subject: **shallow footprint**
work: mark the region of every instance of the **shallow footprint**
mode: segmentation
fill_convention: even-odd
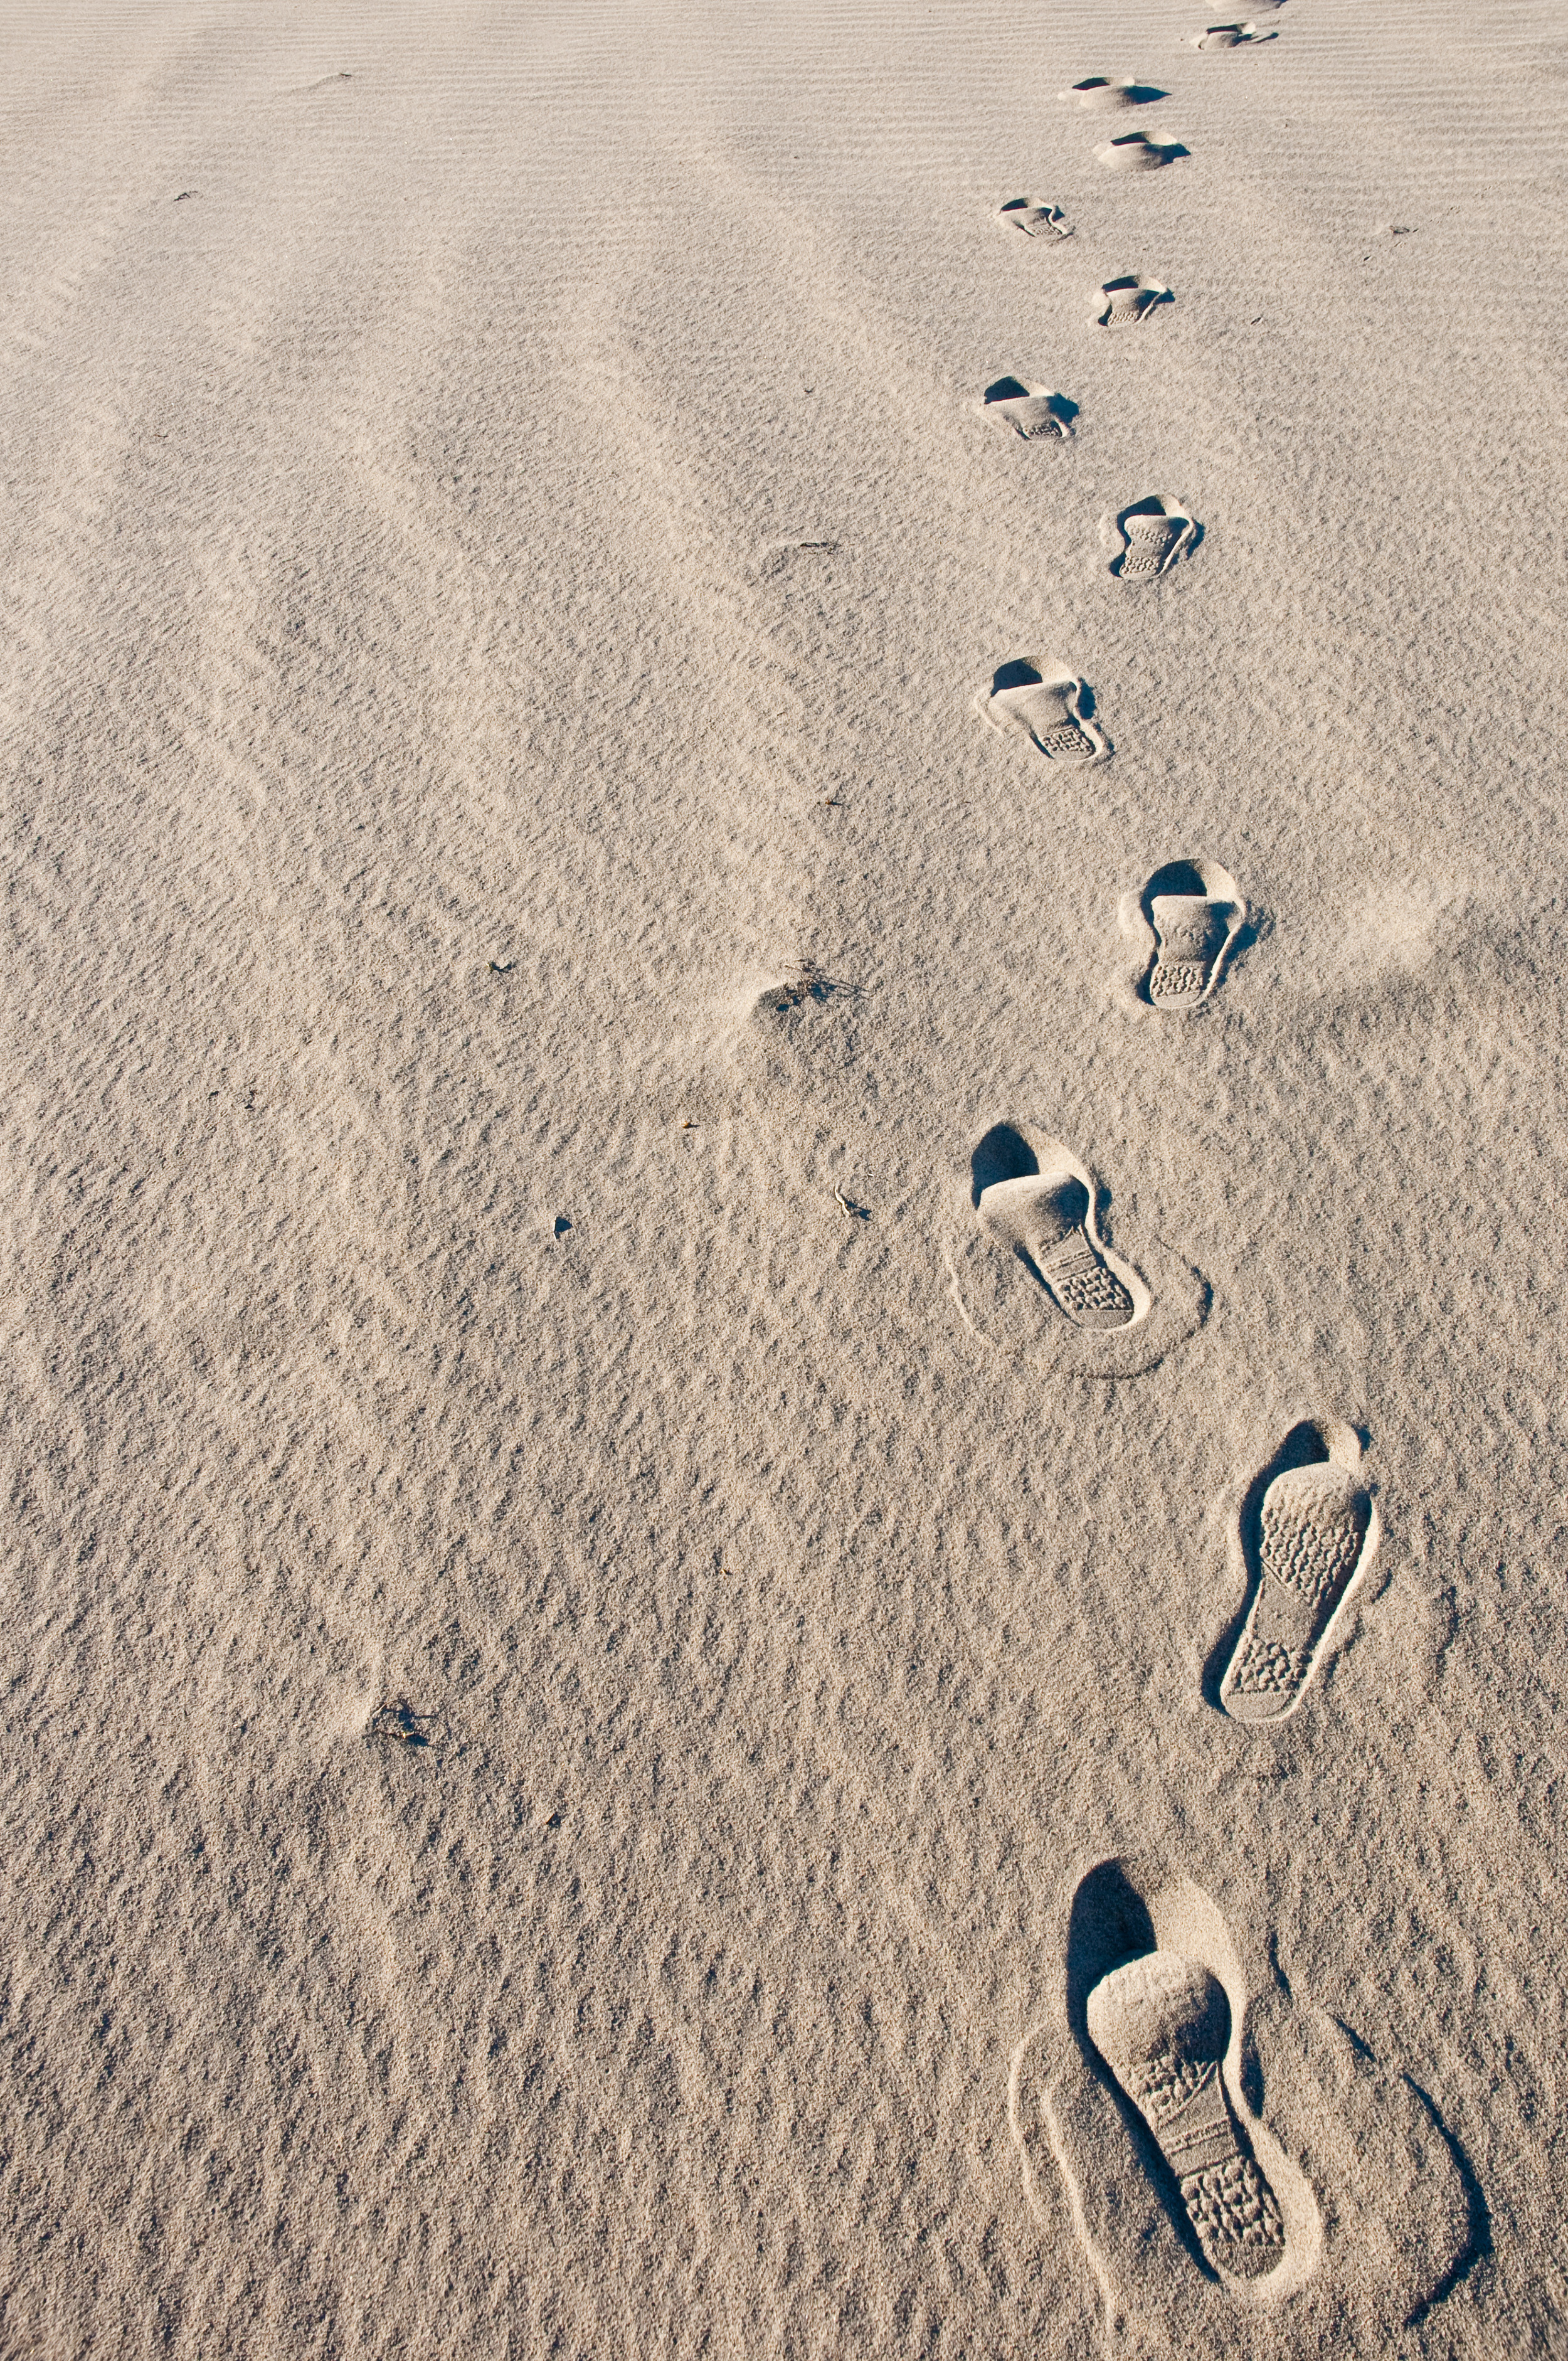
[[[1276,30],[1260,31],[1255,23],[1249,22],[1212,26],[1196,34],[1184,37],[1185,45],[1200,51],[1217,51],[1277,38]]]
[[[1277,2201],[1245,2144],[1227,2099],[1222,2070],[1230,2040],[1231,2011],[1223,1987],[1206,1966],[1180,1952],[1156,1949],[1124,1963],[1098,1982],[1086,1997],[1086,2023],[1091,2038],[1144,2117],[1178,2183],[1181,2199],[1205,2259],[1223,2279],[1255,2279],[1276,2270],[1284,2260],[1286,2236]]]
[[[1174,302],[1173,291],[1163,283],[1129,274],[1110,280],[1098,290],[1094,302],[1094,317],[1099,324],[1110,327],[1139,324],[1162,306]]]
[[[1070,440],[1078,406],[1052,389],[1030,384],[1012,376],[1001,378],[984,390],[981,406],[986,416],[1024,439]]]
[[[1095,158],[1106,168],[1120,171],[1146,170],[1161,168],[1190,153],[1179,141],[1158,139],[1135,130],[1111,140],[1094,150]]]
[[[1025,657],[1010,660],[997,668],[989,689],[981,693],[977,708],[992,726],[1004,732],[1023,734],[1047,758],[1080,765],[1107,759],[1113,749],[1093,718],[1094,697],[1080,678],[1048,660]]]
[[[1236,1532],[1254,1587],[1243,1628],[1220,1686],[1220,1704],[1231,1718],[1252,1722],[1280,1721],[1295,1711],[1334,1636],[1334,1627],[1354,1587],[1370,1564],[1380,1539],[1380,1521],[1360,1476],[1362,1449],[1354,1431],[1335,1420],[1308,1422],[1295,1429],[1245,1499]]]
[[[1117,551],[1109,569],[1120,579],[1135,583],[1152,581],[1169,571],[1197,546],[1202,529],[1173,495],[1154,495],[1132,504],[1116,515],[1113,536]]]
[[[1119,914],[1123,930],[1139,945],[1140,960],[1135,988],[1139,997],[1163,1014],[1190,1015],[1203,1007],[1218,988],[1247,918],[1247,906],[1230,873],[1216,862],[1203,859],[1168,862],[1151,875],[1139,895],[1124,896]]]
[[[1118,111],[1150,104],[1164,98],[1168,93],[1158,88],[1141,84],[1130,77],[1111,78],[1092,75],[1058,94],[1059,103],[1074,104],[1091,112]]]
[[[995,217],[1002,225],[1015,227],[1030,236],[1066,238],[1073,236],[1074,230],[1061,208],[1047,201],[1029,197],[1019,197],[1003,202]]]

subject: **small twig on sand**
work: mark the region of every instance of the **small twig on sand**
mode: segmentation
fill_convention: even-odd
[[[407,1748],[421,1749],[432,1744],[426,1728],[434,1721],[435,1716],[415,1712],[405,1697],[400,1697],[378,1707],[370,1718],[367,1731],[368,1740],[389,1740]]]

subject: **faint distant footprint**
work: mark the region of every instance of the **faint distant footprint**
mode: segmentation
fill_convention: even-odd
[[[1113,78],[1091,76],[1058,93],[1059,102],[1072,104],[1093,112],[1117,111],[1150,104],[1164,98],[1168,93],[1157,87],[1141,84],[1129,77]]]
[[[1157,579],[1191,554],[1202,537],[1202,529],[1173,495],[1154,495],[1129,505],[1116,515],[1109,538],[1116,551],[1109,569],[1123,581],[1140,583]]]
[[[1362,1446],[1353,1428],[1325,1418],[1299,1423],[1250,1488],[1242,1504],[1234,1537],[1252,1585],[1245,1622],[1219,1686],[1219,1703],[1230,1718],[1253,1722],[1279,1721],[1296,1711],[1320,1662],[1331,1651],[1346,1604],[1376,1553],[1381,1532],[1377,1512],[1361,1478]]]
[[[1162,306],[1174,302],[1173,291],[1163,283],[1128,273],[1107,281],[1098,290],[1094,302],[1094,315],[1099,324],[1111,327],[1140,324]]]
[[[1188,148],[1177,139],[1162,140],[1135,130],[1113,139],[1094,150],[1095,157],[1104,167],[1120,171],[1148,170],[1160,168],[1190,154]]]
[[[1048,758],[1079,765],[1107,759],[1113,750],[1093,717],[1094,697],[1080,678],[1049,660],[1023,657],[1010,660],[997,668],[989,689],[981,692],[976,708],[990,724],[1007,734],[1019,733]]]
[[[1047,1290],[1063,1315],[1080,1328],[1102,1330],[1124,1327],[1148,1309],[1147,1292],[1137,1274],[1109,1251],[1097,1230],[1093,1180],[1059,1142],[1043,1140],[1032,1146],[1011,1126],[1000,1125],[985,1137],[973,1158],[974,1200],[981,1227],[1015,1256],[1032,1278]]]
[[[1032,236],[1067,238],[1075,233],[1061,208],[1045,200],[1025,196],[1004,201],[995,216],[1001,225],[1016,228]]]
[[[1184,37],[1185,45],[1200,51],[1223,50],[1277,38],[1276,30],[1261,31],[1254,22],[1210,26],[1198,33]]]
[[[1024,439],[1071,439],[1078,405],[1050,388],[1034,385],[1011,376],[1000,379],[984,390],[981,406],[985,415]]]
[[[1203,1007],[1218,989],[1247,922],[1247,906],[1230,873],[1215,862],[1202,859],[1166,863],[1151,875],[1139,894],[1124,895],[1118,913],[1122,929],[1138,947],[1136,989],[1138,995],[1161,1013],[1190,1015]]]
[[[706,1124],[753,1104],[813,1102],[856,1069],[861,1056],[861,988],[853,979],[795,951],[773,968],[772,979],[755,971],[737,979],[723,1012],[726,1021],[713,1040],[714,1059],[690,1074],[682,1090],[681,1115]]]

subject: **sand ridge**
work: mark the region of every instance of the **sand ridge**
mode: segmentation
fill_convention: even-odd
[[[1562,41],[1545,13],[1288,0],[1249,42],[1195,52],[1173,0],[1023,19],[967,5],[514,10],[115,5],[13,15],[5,93],[5,1005],[6,1902],[4,2350],[54,2354],[1458,2353],[1553,2347],[1564,2306],[1560,2205],[1562,1050]],[[1256,2301],[1216,2274],[1146,2118],[1088,2037],[1088,1993],[1126,1960],[1167,1952],[1203,2006],[1168,2027],[1277,2203],[1291,2278]],[[1297,1531],[1264,1546],[1269,1486],[1344,1433],[1358,1445],[1343,1563],[1334,1509],[1290,1711],[1253,1723],[1227,1710],[1232,1660]],[[1069,1160],[1086,1245],[1143,1316],[1091,1330],[977,1216],[975,1154],[998,1126]],[[1102,527],[1166,496],[1203,533],[1149,580],[1119,579]],[[1000,433],[981,396],[1004,377],[1071,402],[1071,436]],[[995,730],[975,713],[1020,662],[1062,693]],[[1124,112],[1056,102],[1097,72],[1169,93]],[[1155,170],[1095,160],[1127,126],[1186,149]],[[1127,279],[1173,296],[1110,326],[1098,316]],[[1073,233],[996,226],[1020,192]]]

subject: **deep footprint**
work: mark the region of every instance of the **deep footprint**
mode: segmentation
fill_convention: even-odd
[[[1100,288],[1095,298],[1094,316],[1100,325],[1113,327],[1140,324],[1163,306],[1174,302],[1173,291],[1162,283],[1129,274],[1108,280]]]
[[[1231,1718],[1254,1722],[1282,1719],[1297,1708],[1322,1655],[1335,1616],[1357,1576],[1370,1562],[1377,1542],[1370,1499],[1359,1478],[1359,1444],[1348,1429],[1332,1430],[1334,1456],[1282,1467],[1266,1486],[1252,1532],[1243,1532],[1244,1552],[1255,1562],[1255,1587],[1239,1641],[1221,1685],[1220,1702]],[[1299,1429],[1285,1451],[1325,1448],[1320,1429]]]
[[[985,416],[1024,439],[1070,440],[1077,406],[1051,388],[1033,385],[1014,377],[1003,377],[985,389],[981,404]]]
[[[993,1182],[981,1191],[978,1207],[981,1224],[1032,1270],[1065,1316],[1080,1329],[1103,1330],[1125,1326],[1135,1315],[1134,1299],[1102,1257],[1093,1228],[1093,1212],[1089,1191],[1076,1175],[1062,1171],[1035,1172]]]
[[[1179,141],[1160,141],[1137,130],[1113,139],[1094,149],[1095,158],[1108,169],[1123,171],[1159,169],[1189,154],[1189,150]]]
[[[1174,495],[1155,495],[1129,506],[1114,519],[1118,550],[1110,569],[1119,579],[1132,583],[1152,582],[1173,568],[1193,551],[1201,536],[1201,529]]]
[[[1169,862],[1151,875],[1135,904],[1130,896],[1123,907],[1124,927],[1154,950],[1142,979],[1142,995],[1161,1014],[1191,1015],[1202,1008],[1218,987],[1247,917],[1246,904],[1230,873],[1216,862],[1201,860]]]
[[[1025,196],[1005,201],[995,216],[1002,225],[1015,227],[1030,236],[1066,238],[1075,234],[1062,209],[1046,201]]]
[[[1249,22],[1212,26],[1196,34],[1185,37],[1186,46],[1201,51],[1219,51],[1277,38],[1276,31],[1260,31],[1255,23]]]
[[[1224,938],[1224,922],[1205,895],[1168,895],[1153,897],[1152,913],[1158,949],[1148,983],[1150,1000],[1156,1007],[1185,1014],[1199,1005],[1207,991],[1213,961]]]
[[[1091,76],[1058,93],[1058,102],[1071,104],[1092,112],[1120,111],[1154,103],[1165,97],[1168,93],[1158,88],[1141,84],[1130,77]]]
[[[1092,2041],[1142,2114],[1173,2174],[1205,2260],[1223,2279],[1252,2280],[1273,2271],[1285,2258],[1282,2215],[1273,2191],[1246,2147],[1225,2093],[1223,2068],[1230,2036],[1230,2008],[1223,1984],[1202,1963],[1176,1951],[1157,1949],[1129,1960],[1103,1978],[1087,1995],[1086,2022]]]
[[[990,687],[979,699],[979,709],[991,725],[1008,734],[1019,733],[1050,760],[1082,765],[1107,759],[1113,750],[1094,718],[1094,697],[1080,678],[1044,659],[1015,658],[998,667]]]

